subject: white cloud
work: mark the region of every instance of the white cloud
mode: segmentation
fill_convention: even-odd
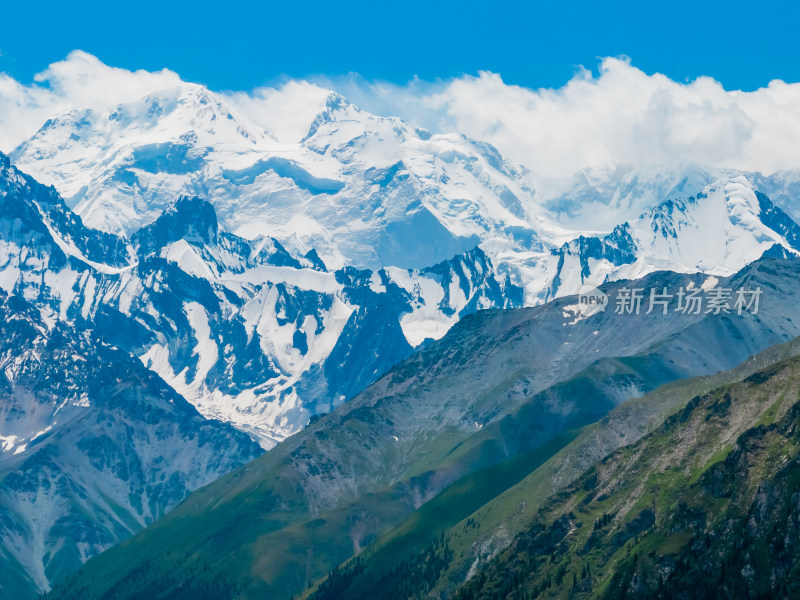
[[[626,164],[698,163],[715,167],[729,167],[768,172],[800,167],[800,153],[796,148],[800,133],[800,85],[774,81],[765,88],[750,92],[727,91],[712,78],[701,78],[689,83],[679,83],[659,74],[648,75],[621,58],[603,59],[597,77],[582,69],[561,88],[536,90],[504,83],[500,75],[486,72],[445,81],[412,81],[405,85],[366,81],[356,75],[334,78],[318,77],[245,92],[227,92],[223,95],[242,112],[282,141],[293,142],[302,138],[332,88],[367,110],[381,115],[396,115],[434,131],[456,131],[492,143],[505,155],[544,175],[566,175],[584,167]],[[181,83],[178,74],[165,70],[159,72],[131,71],[107,66],[92,56],[78,50],[38,75],[32,85],[24,85],[0,73],[0,149],[8,151],[32,134],[50,115],[77,107],[105,108]]]
[[[323,107],[326,99],[331,93],[330,89],[305,81],[291,80],[282,85],[274,87],[263,87],[250,92],[229,92],[224,95],[230,103],[237,107],[240,112],[268,131],[280,141],[291,142],[298,142],[308,133],[310,124]]]
[[[181,79],[176,73],[165,69],[156,73],[142,70],[130,71],[105,65],[95,57],[83,51],[72,51],[66,59],[52,64],[45,70],[35,76],[32,84],[25,86],[4,73],[0,73],[0,150],[7,152],[32,135],[48,118],[65,111],[77,108],[107,109],[121,103],[135,100],[157,90],[180,85]]]
[[[779,169],[800,168],[800,154],[795,147],[800,135],[800,85],[774,81],[767,87],[751,92],[727,91],[716,81],[706,76],[684,85],[659,74],[647,75],[624,59],[607,58],[601,63],[598,77],[582,69],[561,88],[534,90],[504,83],[499,75],[487,72],[432,84],[412,82],[406,86],[360,82],[356,94],[366,109],[394,113],[439,131],[456,131],[494,144],[505,155],[544,175],[568,175],[581,168],[625,163],[636,164],[689,163],[772,172]],[[352,86],[352,81],[337,85]]]

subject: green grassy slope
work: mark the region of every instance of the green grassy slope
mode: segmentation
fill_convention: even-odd
[[[800,353],[800,338],[791,342],[773,347],[729,371],[670,383],[644,397],[631,400],[616,408],[599,422],[561,436],[545,446],[465,478],[423,506],[399,526],[393,529],[359,556],[334,571],[331,577],[319,582],[305,595],[317,598],[384,598],[435,597],[441,594],[449,595],[473,571],[506,545],[530,523],[531,517],[550,495],[568,485],[593,464],[620,447],[634,442],[656,427],[670,414],[683,407],[692,397],[707,393],[714,388],[740,381],[756,372]]]
[[[797,535],[800,512],[796,500],[800,487],[800,358],[795,357],[753,375],[738,384],[722,387],[696,399],[638,442],[618,450],[544,503],[532,522],[512,543],[454,595],[461,600],[505,598],[642,598],[797,597],[800,589],[800,539]]]

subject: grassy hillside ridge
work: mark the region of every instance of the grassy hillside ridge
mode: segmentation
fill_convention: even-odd
[[[697,397],[650,434],[610,455],[542,505],[531,525],[454,595],[459,600],[506,598],[738,597],[796,597],[800,590],[800,539],[797,535],[800,512],[795,499],[800,487],[800,357],[794,357],[728,386]]]
[[[304,595],[319,600],[335,597],[343,600],[368,596],[375,598],[420,598],[451,594],[464,579],[510,543],[511,539],[528,525],[532,516],[551,494],[571,483],[589,467],[620,447],[634,442],[661,424],[665,418],[684,406],[692,397],[707,393],[717,387],[737,382],[790,357],[800,354],[800,337],[790,342],[772,347],[729,371],[670,383],[643,397],[630,400],[616,408],[598,422],[569,435],[575,438],[560,449],[552,442],[535,453],[522,455],[459,481],[422,507],[406,520],[357,557],[334,571],[335,590],[327,579],[318,583]],[[430,544],[441,536],[448,553],[448,561],[433,561]],[[504,490],[475,511],[468,510],[477,500],[498,489]],[[505,487],[507,471],[524,476],[519,483]],[[538,459],[548,451],[555,451],[544,463]],[[586,372],[575,379],[589,377]],[[429,566],[436,562],[435,573]],[[461,519],[454,519],[452,515],[462,515]]]

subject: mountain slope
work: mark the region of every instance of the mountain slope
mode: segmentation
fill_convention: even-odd
[[[523,531],[549,496],[569,485],[590,467],[618,448],[633,443],[663,423],[667,416],[686,405],[693,396],[705,394],[722,385],[733,384],[800,353],[800,337],[791,342],[771,348],[751,358],[735,369],[708,376],[679,380],[643,397],[630,400],[617,407],[597,423],[560,437],[541,447],[464,478],[418,509],[414,514],[352,560],[333,571],[310,591],[309,596],[315,600],[370,597],[377,599],[450,596],[462,583],[508,546],[515,536]]]
[[[800,389],[800,360],[793,358],[735,384],[695,398],[661,427],[638,442],[611,455],[542,507],[532,525],[455,596],[459,598],[493,598],[510,594],[531,594],[541,597],[691,597],[695,598],[738,597],[791,597],[797,593],[796,506],[800,410],[797,400]]]
[[[9,597],[31,597],[78,568],[87,558],[130,536],[177,505],[188,493],[261,454],[257,445],[228,425],[203,419],[196,410],[133,357],[99,339],[89,326],[82,327],[79,333],[67,326],[48,324],[37,308],[18,296],[9,297],[0,291],[0,366],[5,374],[0,388],[2,414],[0,433],[4,451],[0,455],[0,591]]]
[[[230,593],[253,597],[268,593],[273,597],[289,597],[364,547],[463,476],[538,447],[569,429],[596,420],[614,404],[641,393],[637,385],[607,385],[609,405],[596,405],[591,398],[545,393],[602,359],[640,354],[652,365],[641,373],[657,373],[661,380],[639,381],[646,388],[667,380],[729,368],[770,344],[797,336],[798,308],[789,300],[797,283],[798,262],[766,258],[723,285],[758,284],[774,293],[758,315],[618,315],[609,311],[576,320],[570,298],[529,310],[480,313],[461,321],[441,340],[427,345],[351,401],[318,420],[253,463],[193,495],[175,511],[132,540],[89,562],[79,576],[68,580],[52,597],[138,597],[157,589],[174,598]],[[661,273],[642,282],[643,286],[688,285],[692,277]],[[192,547],[184,561],[177,563],[166,553]],[[606,288],[609,295],[618,291],[616,283]],[[618,384],[624,384],[624,371],[618,370]]]

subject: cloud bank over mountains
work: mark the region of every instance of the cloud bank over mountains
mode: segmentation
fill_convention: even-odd
[[[661,74],[647,75],[623,58],[604,58],[596,75],[582,68],[562,88],[534,90],[504,83],[500,74],[482,72],[478,75],[433,82],[415,80],[404,85],[367,81],[357,75],[290,80],[279,85],[248,91],[227,91],[222,94],[234,106],[281,141],[291,143],[301,140],[331,89],[339,92],[366,110],[384,116],[397,116],[436,132],[456,131],[493,144],[506,156],[542,175],[565,176],[583,168],[629,164],[698,163],[711,166],[770,172],[800,167],[800,155],[795,144],[800,135],[800,83],[771,82],[767,87],[750,92],[728,91],[708,76],[686,83],[676,82]],[[75,50],[64,60],[52,64],[27,85],[0,72],[0,150],[7,152],[32,135],[50,116],[78,108],[106,109],[181,83],[180,75],[167,69],[156,72],[130,71],[105,65],[94,56]]]

